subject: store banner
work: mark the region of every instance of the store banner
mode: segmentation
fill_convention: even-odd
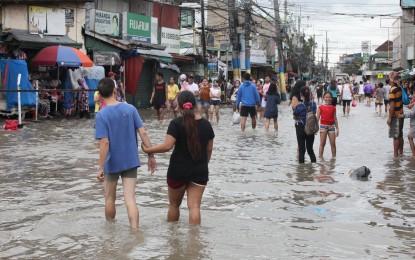
[[[65,15],[66,13],[65,9],[52,8],[33,6],[28,6],[29,24],[29,33],[32,34],[57,35],[66,35]]]
[[[95,10],[95,14],[94,31],[100,34],[114,36],[118,37],[120,34],[120,14],[118,13],[109,12],[100,10]]]
[[[180,30],[173,29],[164,27],[161,28],[160,39],[160,44],[166,47],[165,51],[171,53],[176,53],[180,54]]]
[[[135,41],[151,43],[152,33],[152,17],[131,13],[126,13],[126,26],[123,28],[126,28],[126,38],[129,40],[133,40]]]

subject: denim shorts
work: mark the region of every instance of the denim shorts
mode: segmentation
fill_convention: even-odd
[[[137,167],[133,167],[135,168],[128,169],[117,173],[105,173],[105,179],[110,180],[117,180],[120,178],[118,177],[125,178],[137,178]]]
[[[211,100],[211,103],[210,104],[214,106],[220,106],[221,102],[220,100]]]
[[[320,124],[320,132],[324,133],[325,132],[331,133],[335,133],[335,126],[334,124],[330,125],[326,125]]]
[[[210,106],[210,102],[199,100],[197,100],[197,105],[200,106],[205,107],[209,107]]]

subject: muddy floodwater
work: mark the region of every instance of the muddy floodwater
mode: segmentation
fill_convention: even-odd
[[[156,155],[158,169],[154,175],[149,174],[146,166],[140,167],[136,192],[140,213],[140,225],[137,231],[131,232],[121,194],[122,188],[118,189],[116,222],[105,222],[103,186],[95,180],[98,157],[98,146],[94,138],[93,120],[67,119],[46,120],[40,123],[29,123],[18,132],[0,131],[0,259],[38,258],[57,259],[71,258],[76,259],[293,259],[304,258],[327,259],[378,259],[382,258],[415,259],[415,162],[406,139],[409,128],[409,119],[405,123],[405,156],[393,160],[392,140],[388,138],[388,131],[385,114],[377,115],[372,108],[359,103],[346,118],[338,111],[340,128],[337,157],[333,160],[327,143],[324,159],[318,159],[316,164],[310,164],[307,154],[305,165],[298,165],[296,158],[296,138],[291,109],[285,105],[280,107],[279,132],[264,133],[264,122],[259,123],[257,130],[251,130],[249,118],[246,133],[241,133],[238,125],[231,126],[232,109],[223,107],[219,125],[213,124],[215,132],[214,149],[210,166],[210,179],[202,201],[202,226],[194,228],[188,226],[188,211],[184,205],[181,210],[181,220],[177,223],[166,223],[167,195],[166,174],[170,153]],[[164,140],[168,122],[158,123],[153,110],[139,110],[153,144]],[[373,175],[369,181],[350,180],[347,172],[360,166],[368,166]],[[314,149],[318,155],[319,138],[315,139]],[[146,156],[140,153],[141,162],[146,162]]]

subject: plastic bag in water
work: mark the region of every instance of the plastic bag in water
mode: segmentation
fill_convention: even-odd
[[[232,124],[235,125],[240,123],[241,119],[241,118],[238,112],[234,112],[232,119]]]

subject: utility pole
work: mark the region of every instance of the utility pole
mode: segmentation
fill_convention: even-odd
[[[250,74],[251,72],[251,65],[250,61],[251,51],[251,14],[252,4],[251,0],[245,0],[245,5],[244,3],[245,11],[245,17],[244,21],[245,31],[245,67],[246,71],[245,72]]]
[[[326,79],[326,75],[325,77],[326,74],[324,66],[324,58],[323,60],[324,52],[324,46],[322,43],[321,63],[321,74],[324,79]],[[320,57],[317,57],[317,61],[319,58]]]
[[[205,31],[205,9],[204,0],[201,0],[201,10],[202,28],[202,32],[201,36],[203,53],[203,59],[204,73],[204,77],[206,78],[208,77],[207,58],[206,38]]]
[[[279,71],[278,69],[279,74],[281,93],[281,100],[283,101],[287,100],[285,82],[284,65],[282,45],[282,38],[283,36],[281,32],[281,22],[279,12],[279,5],[278,0],[274,0],[274,10],[275,18],[276,38],[276,42],[278,53],[278,61]]]
[[[287,23],[288,7],[288,0],[285,0],[284,5],[284,19],[285,27],[286,27],[288,23]]]
[[[240,66],[239,51],[240,49],[238,37],[236,30],[236,13],[235,0],[229,0],[228,3],[229,28],[229,32],[230,42],[232,46],[232,60],[233,74],[233,78],[234,80],[239,79],[240,81],[241,77]]]
[[[301,32],[301,14],[302,16],[301,11],[301,4],[300,6],[300,14],[298,18],[298,34],[302,33]]]
[[[325,71],[327,71],[327,75],[325,72],[325,79],[327,79],[328,73],[328,42],[327,33],[327,29],[326,32],[326,56],[325,67]]]

